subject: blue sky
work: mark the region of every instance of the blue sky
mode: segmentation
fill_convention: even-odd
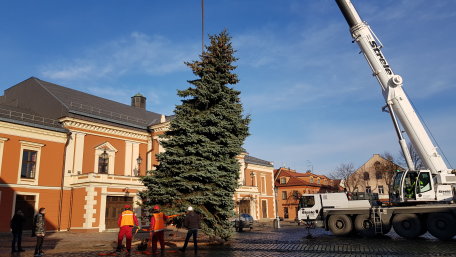
[[[379,87],[356,44],[352,44],[347,25],[334,0],[205,0],[205,34],[216,34],[226,28],[233,38],[233,46],[237,50],[239,83],[235,87],[240,91],[246,114],[251,114],[250,136],[244,145],[250,155],[273,162],[276,168],[284,166],[303,171],[313,168],[315,173],[328,174],[340,164],[351,162],[358,168],[375,153],[390,152],[397,155],[399,148],[389,116],[380,110],[384,103]],[[8,1],[0,0],[0,90],[4,90],[32,76],[51,82],[127,104],[131,96],[139,92],[147,96],[147,110],[169,115],[180,101],[175,91],[189,87],[186,81],[195,77],[183,62],[197,59],[201,49],[201,0],[195,0],[73,1],[27,0]],[[367,1],[358,0],[354,3],[363,19],[367,21],[384,45],[383,51],[394,72],[404,77],[404,88],[436,139],[451,165],[456,165],[455,103],[456,87],[455,54],[456,0],[399,0]]]

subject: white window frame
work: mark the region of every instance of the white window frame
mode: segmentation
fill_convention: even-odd
[[[6,138],[0,137],[0,177],[2,173],[2,163],[4,148],[4,143],[10,139]]]
[[[288,198],[288,196],[287,191],[282,191],[281,198],[283,200],[287,200]]]
[[[38,185],[38,183],[40,172],[40,162],[42,150],[42,147],[46,146],[43,144],[20,140],[21,147],[20,148],[19,162],[17,175],[18,175],[17,183],[19,184]],[[24,150],[36,151],[37,153],[37,157],[35,171],[35,177],[33,178],[21,178],[23,154]]]
[[[379,185],[378,189],[379,193],[380,194],[384,194],[384,186],[383,185]]]
[[[99,159],[99,157],[105,150],[109,157],[108,172],[108,174],[114,174],[115,158],[115,154],[116,156],[117,149],[112,146],[109,142],[106,142],[94,148],[95,152],[94,150],[95,157],[94,168],[94,172],[92,173],[98,173]],[[99,174],[103,174],[105,173],[101,173]]]

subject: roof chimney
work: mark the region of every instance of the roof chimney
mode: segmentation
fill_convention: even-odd
[[[131,106],[134,107],[139,108],[146,109],[146,97],[139,93],[138,93],[132,97],[131,98]]]

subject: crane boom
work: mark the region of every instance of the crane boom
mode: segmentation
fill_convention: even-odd
[[[433,175],[441,173],[448,174],[451,170],[448,169],[444,161],[438,152],[411,104],[402,87],[403,83],[402,77],[394,73],[381,50],[382,45],[370,28],[367,23],[363,22],[350,0],[336,0],[338,5],[350,28],[351,35],[360,48],[381,87],[382,93],[389,110],[399,121],[426,168],[430,170]],[[401,146],[404,152],[405,141],[398,132]],[[413,165],[408,164],[409,169],[413,169]],[[404,153],[407,158],[407,153]]]

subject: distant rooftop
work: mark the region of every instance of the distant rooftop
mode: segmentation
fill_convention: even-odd
[[[244,159],[246,163],[255,164],[269,167],[273,167],[273,163],[268,161],[263,160],[252,156],[247,155]]]

